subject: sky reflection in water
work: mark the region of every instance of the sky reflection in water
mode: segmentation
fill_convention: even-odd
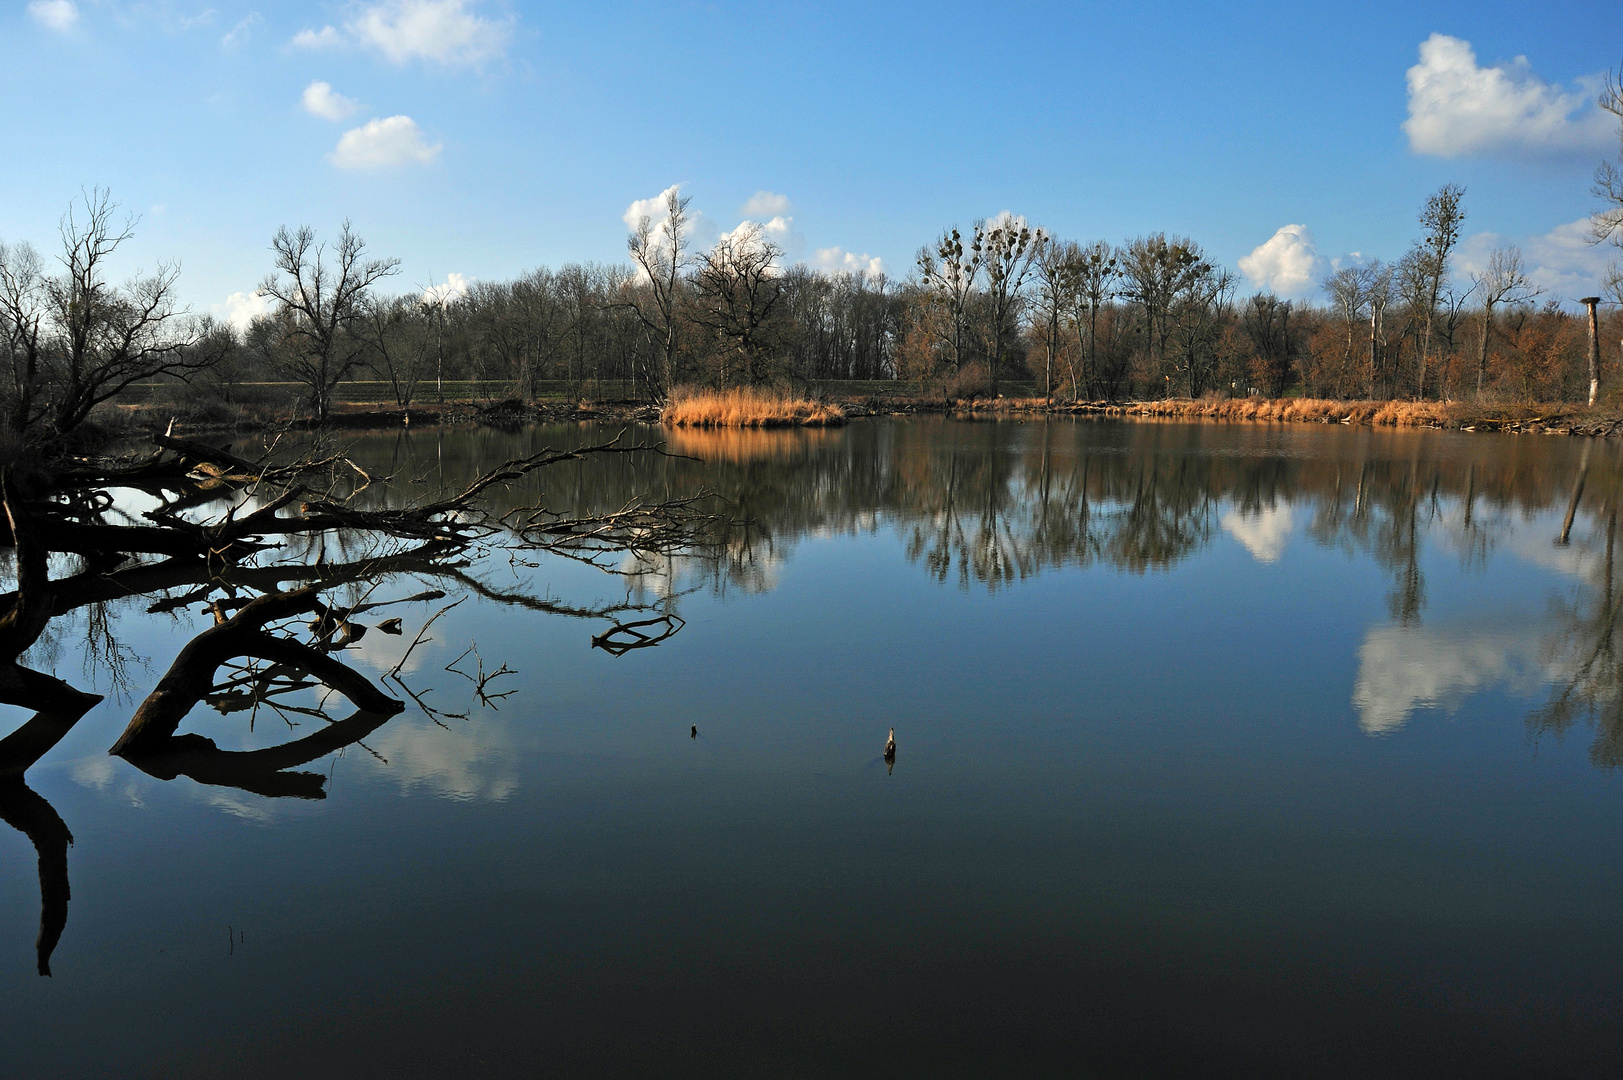
[[[1623,881],[1615,772],[1623,750],[1613,571],[1619,450],[1567,440],[1325,428],[909,420],[824,432],[675,433],[671,448],[707,461],[594,461],[528,479],[510,500],[581,511],[714,488],[754,523],[714,559],[685,559],[629,583],[564,560],[480,565],[484,583],[583,604],[634,595],[680,613],[687,626],[661,645],[616,657],[589,645],[609,622],[550,616],[475,597],[441,621],[406,673],[450,719],[410,709],[339,752],[301,766],[303,799],[145,775],[104,750],[200,618],[145,615],[146,599],[112,606],[113,637],[132,657],[121,698],[103,653],[86,661],[84,624],[63,620],[31,658],[109,694],[26,778],[72,832],[70,914],[47,981],[33,973],[41,897],[35,848],[21,831],[0,832],[0,1041],[22,1075],[513,1074],[640,1074],[1103,1072],[1250,1074],[1602,1075],[1615,1056],[1623,964],[1610,927]],[[396,482],[366,497],[394,501],[548,442],[565,446],[603,433],[577,428],[432,431],[356,437],[357,459]],[[185,724],[230,750],[260,748],[307,732],[197,709]],[[487,665],[517,668],[497,709],[479,708],[448,664],[473,642]],[[403,637],[367,636],[348,658],[374,676],[392,668],[433,605],[414,605]],[[1579,472],[1586,482],[1568,545],[1555,544]],[[893,773],[880,756],[890,726],[900,745]]]

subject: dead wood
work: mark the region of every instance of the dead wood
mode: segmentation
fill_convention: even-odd
[[[110,753],[125,756],[156,751],[175,733],[181,720],[214,689],[216,670],[229,659],[242,656],[286,664],[306,672],[349,699],[359,709],[393,715],[404,707],[398,700],[391,698],[365,677],[325,652],[296,640],[265,631],[265,625],[313,610],[320,597],[318,587],[309,586],[289,593],[269,593],[246,604],[231,617],[193,638],[181,651],[166,674],[139,707]]]

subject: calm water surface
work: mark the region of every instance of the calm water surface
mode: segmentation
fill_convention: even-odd
[[[283,797],[143,773],[105,751],[203,616],[150,614],[151,595],[110,605],[105,620],[63,619],[28,659],[108,698],[26,776],[71,831],[69,916],[46,979],[35,974],[42,887],[35,847],[22,832],[0,828],[0,1059],[5,1076],[1337,1076],[1616,1076],[1623,1047],[1623,666],[1612,561],[1623,457],[1612,442],[1311,427],[861,421],[844,431],[676,435],[671,447],[705,461],[613,459],[535,473],[507,499],[582,511],[713,488],[753,523],[716,557],[680,559],[629,580],[559,558],[488,557],[468,568],[479,593],[438,621],[404,674],[440,718],[414,706],[349,747],[297,769]],[[354,455],[382,481],[363,497],[399,501],[535,448],[608,437],[601,428],[574,426],[506,433],[452,428],[354,437]],[[589,646],[611,623],[503,601],[520,595],[578,607],[633,601],[686,620],[666,642],[619,656]],[[183,725],[229,748],[268,747],[310,728],[198,708]],[[402,606],[405,636],[367,635],[348,660],[381,677],[438,603]],[[472,645],[511,696],[482,707],[449,664]],[[400,597],[427,587],[408,579],[373,593]],[[880,755],[891,726],[900,746],[892,769]],[[1568,544],[1557,543],[1580,481]]]

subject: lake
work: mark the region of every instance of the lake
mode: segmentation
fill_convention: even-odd
[[[376,612],[345,660],[375,680],[396,668],[416,699],[352,743],[253,783],[151,775],[105,752],[187,639],[210,623],[197,605],[152,613],[158,592],[61,617],[26,660],[106,699],[26,774],[28,788],[70,831],[67,916],[44,978],[37,974],[43,864],[23,826],[45,812],[13,792],[0,833],[0,1043],[8,1076],[1605,1076],[1623,1050],[1623,938],[1612,934],[1623,905],[1623,585],[1612,572],[1623,458],[1615,441],[1344,427],[914,419],[860,421],[837,431],[626,432],[621,441],[667,439],[672,457],[616,454],[531,473],[496,500],[581,514],[714,492],[736,524],[715,545],[680,558],[599,565],[488,544],[453,580],[396,575],[366,593],[374,601],[447,592]],[[535,448],[607,440],[619,429],[574,425],[512,431],[448,428],[344,436],[374,505],[402,504]],[[195,709],[183,726],[233,750],[264,749],[323,727],[319,687],[276,709]],[[593,647],[615,624],[664,617],[647,648]],[[334,534],[293,559],[352,557],[355,540]]]

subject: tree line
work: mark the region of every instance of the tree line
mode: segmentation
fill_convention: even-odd
[[[1386,399],[1583,400],[1589,383],[1587,324],[1532,282],[1519,249],[1501,246],[1469,274],[1458,269],[1466,193],[1450,183],[1425,200],[1414,245],[1400,259],[1339,266],[1322,279],[1324,304],[1283,299],[1266,290],[1241,296],[1238,278],[1189,238],[1157,231],[1120,244],[1066,240],[1011,214],[947,229],[918,251],[911,274],[823,273],[795,264],[759,225],[747,222],[703,251],[694,247],[687,198],[668,190],[658,218],[640,218],[629,234],[625,265],[571,264],[468,287],[389,292],[400,261],[374,256],[346,221],[329,245],[307,227],[280,229],[271,242],[271,270],[257,288],[271,310],[241,330],[181,309],[174,264],[115,285],[107,265],[136,226],[101,188],[85,193],[63,216],[54,268],[29,243],[0,244],[0,423],[13,440],[69,436],[98,408],[140,384],[178,380],[194,398],[227,406],[291,398],[321,421],[353,381],[380,381],[401,408],[446,395],[446,383],[474,383],[484,395],[533,399],[544,388],[583,396],[662,400],[677,386],[818,388],[835,381],[905,380],[945,399],[1018,392],[1053,401],[1248,395]],[[1596,173],[1594,240],[1623,244],[1623,180],[1609,162]],[[1620,319],[1614,309],[1603,320],[1604,363],[1619,364]],[[1623,272],[1615,263],[1603,287],[1612,306],[1623,305]],[[1600,103],[1623,118],[1616,75]]]

